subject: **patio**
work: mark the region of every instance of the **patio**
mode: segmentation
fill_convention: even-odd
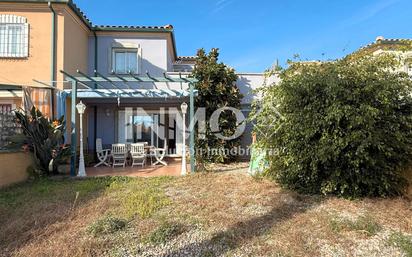
[[[86,170],[87,176],[91,177],[102,176],[119,176],[142,177],[165,176],[181,176],[181,159],[175,159],[167,158],[166,161],[168,164],[167,166],[159,165],[151,166],[153,165],[148,164],[143,167],[138,166],[130,167],[132,166],[120,167],[109,167],[105,166],[93,167],[87,167]],[[190,164],[187,164],[187,171],[190,172]]]
[[[102,150],[110,149],[111,157],[115,165],[124,165],[124,158],[115,156],[123,156],[124,145],[144,142],[157,151],[152,153],[158,162],[162,163],[161,159],[165,156],[174,157],[181,157],[181,153],[190,148],[190,153],[194,153],[194,132],[185,130],[189,120],[193,120],[194,114],[194,97],[197,92],[193,87],[197,80],[193,78],[185,78],[180,74],[171,74],[163,73],[163,76],[155,77],[146,72],[146,76],[130,73],[123,75],[110,74],[107,77],[95,71],[93,76],[89,76],[77,69],[77,74],[70,74],[61,70],[70,85],[65,89],[62,99],[62,106],[66,108],[66,98],[71,102],[67,102],[67,107],[71,106],[69,123],[71,150],[71,167],[70,174],[75,177],[76,171],[78,144],[84,145],[82,140],[86,139],[86,151],[96,151],[100,161],[108,155]],[[154,167],[134,168],[128,167],[115,169],[109,168],[88,168],[86,172],[92,176],[109,175],[146,176],[171,175],[180,175],[180,161],[164,167]],[[77,115],[76,106],[83,106],[80,118],[80,127],[76,123]],[[190,171],[195,172],[194,158],[190,158]],[[78,131],[86,133],[79,142]],[[99,138],[101,147],[96,146]],[[141,154],[137,150],[133,154]],[[188,116],[185,115],[188,109]]]

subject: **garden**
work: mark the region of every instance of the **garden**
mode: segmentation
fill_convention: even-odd
[[[265,179],[255,179],[242,172],[216,172],[180,177],[137,178],[113,177],[78,179],[41,179],[0,190],[0,256],[235,256],[412,256],[412,212],[410,201],[401,197],[387,199],[381,198],[369,198],[350,200],[329,196],[304,195],[285,189]]]
[[[408,192],[412,152],[412,82],[406,74],[397,71],[398,61],[394,56],[351,56],[335,61],[319,63],[291,62],[287,69],[276,68],[268,73],[269,77],[275,73],[282,79],[279,83],[267,85],[261,89],[261,97],[251,118],[255,123],[256,143],[254,149],[262,154],[262,172],[251,176],[247,175],[247,168],[234,162],[234,156],[226,155],[196,156],[200,172],[189,176],[144,178],[116,177],[74,178],[53,176],[57,163],[65,155],[62,135],[63,119],[54,124],[48,123],[34,109],[30,117],[22,116],[18,118],[22,124],[26,144],[39,161],[36,167],[38,178],[0,190],[0,256],[303,256],[412,256],[412,210]],[[208,55],[200,49],[194,74],[201,81],[197,86],[200,94],[195,104],[208,106],[207,115],[217,108],[227,105],[239,106],[241,94],[230,86],[237,79],[233,70],[218,61],[218,52],[215,48]],[[196,142],[199,148],[233,148],[240,142],[219,140],[207,129],[205,138],[197,135]],[[229,135],[236,130],[235,117],[228,111],[221,116],[222,133]]]

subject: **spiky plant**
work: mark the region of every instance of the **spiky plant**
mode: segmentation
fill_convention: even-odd
[[[33,155],[36,168],[43,175],[57,174],[57,167],[61,160],[69,154],[69,148],[64,145],[64,138],[65,126],[64,115],[57,120],[51,121],[46,117],[37,109],[33,107],[30,112],[26,112],[22,109],[15,111],[17,121],[21,126],[23,133],[23,142]]]

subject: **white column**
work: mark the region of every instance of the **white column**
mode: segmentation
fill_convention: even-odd
[[[78,111],[80,116],[80,150],[79,167],[78,174],[77,176],[81,177],[85,177],[86,175],[84,160],[83,147],[83,114],[85,110],[86,106],[80,100],[80,103],[76,105]]]
[[[185,120],[186,120],[185,116],[187,111],[187,105],[186,103],[182,103],[181,107],[182,111],[182,118],[183,116],[182,123],[182,142],[183,140],[182,147],[182,158],[181,171],[181,175],[183,176],[187,174],[186,165],[186,127]]]

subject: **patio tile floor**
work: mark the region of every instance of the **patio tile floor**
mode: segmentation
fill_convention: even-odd
[[[138,166],[130,167],[132,166],[126,166],[125,168],[121,167],[109,167],[105,166],[93,167],[87,167],[86,170],[87,176],[122,176],[141,177],[164,176],[180,176],[181,170],[181,160],[179,159],[170,160],[166,159],[166,162],[169,164],[166,166],[160,165],[152,166],[149,161],[144,167]],[[187,165],[187,171],[190,172],[190,165]]]

